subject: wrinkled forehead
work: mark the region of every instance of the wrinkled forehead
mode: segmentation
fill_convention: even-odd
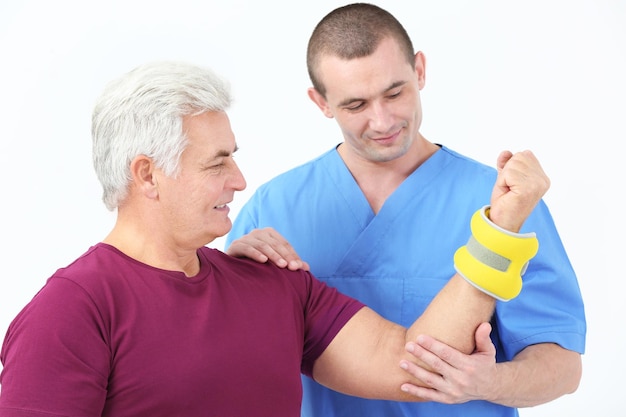
[[[187,140],[187,148],[192,152],[197,152],[201,151],[206,154],[222,154],[226,152],[232,154],[236,148],[235,137],[231,127],[230,120],[226,112],[222,111],[208,111],[198,114],[188,115],[183,117],[183,131]]]

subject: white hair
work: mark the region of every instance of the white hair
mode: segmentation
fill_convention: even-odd
[[[93,162],[96,173],[103,188],[103,202],[109,210],[115,210],[127,196],[130,179],[130,163],[137,155],[147,155],[168,177],[177,175],[180,157],[188,142],[182,129],[182,120],[184,116],[200,114],[209,111],[226,111],[232,100],[228,83],[211,70],[182,62],[155,62],[138,67],[108,85],[96,103],[92,117]]]

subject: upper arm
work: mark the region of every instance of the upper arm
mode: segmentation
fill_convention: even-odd
[[[7,334],[2,351],[4,366],[1,382],[2,388],[0,407],[17,408],[27,405],[33,409],[61,415],[100,415],[105,401],[110,355],[99,328],[95,323],[99,318],[91,302],[76,284],[63,279],[53,279],[14,320]]]
[[[406,341],[406,329],[398,325],[384,319],[370,308],[364,307],[350,319],[316,361],[313,370],[313,377],[317,382],[339,392],[366,398],[378,398],[402,400],[419,401],[417,397],[409,397],[399,389],[402,384],[410,381],[410,376],[400,368],[400,359],[407,358],[404,348]]]

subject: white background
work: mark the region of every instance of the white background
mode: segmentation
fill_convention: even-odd
[[[0,212],[3,273],[0,277],[0,334],[56,268],[66,265],[107,234],[115,217],[100,202],[100,188],[92,169],[90,151],[90,116],[93,103],[106,82],[144,62],[165,59],[181,59],[214,68],[231,81],[236,100],[230,115],[240,148],[236,158],[248,180],[248,187],[231,206],[233,218],[253,190],[265,180],[326,150],[341,141],[338,128],[307,99],[306,42],[317,20],[344,1],[319,0],[306,2],[236,0],[120,1],[7,0],[0,3]],[[626,4],[620,0],[442,1],[380,0],[379,4],[398,17],[427,59],[427,82],[422,94],[424,117],[422,132],[427,138],[492,165],[501,149],[533,149],[553,181],[546,198],[577,273],[585,300],[589,329],[582,384],[576,393],[540,407],[522,410],[522,416],[617,416],[622,406],[625,343],[624,260],[624,159],[621,151],[626,134]],[[212,245],[223,247],[223,238]]]

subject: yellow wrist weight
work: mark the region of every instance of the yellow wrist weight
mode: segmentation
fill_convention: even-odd
[[[480,290],[502,301],[508,301],[514,298],[520,293],[522,286],[522,277],[529,261],[538,251],[538,242],[535,233],[520,234],[511,232],[501,228],[489,220],[489,206],[485,206],[472,215],[471,226],[472,235],[469,239],[467,244],[457,250],[454,256],[454,263],[456,271],[471,284]]]

